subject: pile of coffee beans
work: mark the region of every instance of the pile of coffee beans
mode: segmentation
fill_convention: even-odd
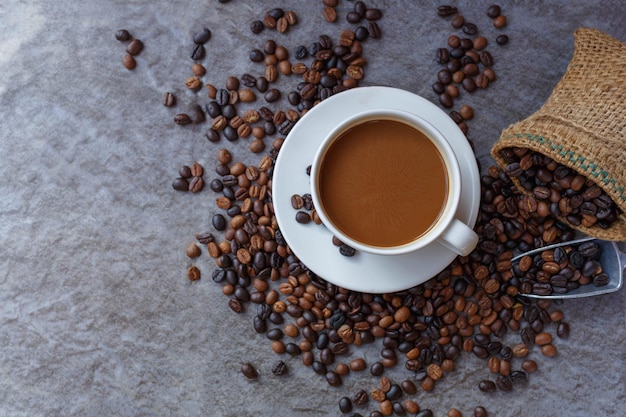
[[[142,41],[138,39],[132,37],[129,31],[125,29],[121,29],[115,32],[115,38],[121,42],[129,42],[126,47],[126,54],[122,57],[122,62],[125,68],[129,70],[134,70],[136,67],[136,61],[135,57],[143,50],[144,46]]]
[[[596,241],[589,241],[574,245],[567,245],[544,251],[533,256],[527,255],[514,262],[512,266],[515,276],[521,280],[520,293],[541,295],[564,294],[583,285],[592,284],[596,286],[608,285],[609,277],[603,270],[600,261],[602,250]]]
[[[290,10],[285,10],[282,8],[277,7],[266,12],[262,20],[254,20],[250,25],[250,30],[255,34],[261,33],[264,29],[275,30],[280,33],[286,33],[292,26],[296,25],[298,20],[295,12]]]
[[[373,376],[384,376],[385,370],[402,363],[411,377],[390,391],[371,391],[369,397],[379,402],[380,413],[387,415],[389,407],[397,413],[411,405],[414,385],[423,391],[431,391],[438,381],[454,370],[454,364],[465,353],[484,359],[490,372],[497,374],[495,381],[483,380],[476,385],[480,391],[502,390],[509,391],[528,382],[528,374],[537,370],[537,362],[527,358],[536,344],[544,356],[555,356],[556,349],[548,329],[554,323],[567,328],[560,310],[549,311],[551,303],[544,300],[534,303],[521,295],[522,280],[511,272],[513,251],[529,249],[572,237],[574,233],[559,222],[529,215],[510,178],[495,166],[482,179],[482,207],[476,230],[482,238],[478,247],[470,256],[456,259],[452,265],[432,280],[411,289],[392,294],[369,294],[351,291],[336,286],[315,275],[291,253],[275,220],[271,195],[272,157],[264,157],[258,166],[249,166],[236,162],[226,150],[220,150],[216,167],[217,178],[211,181],[212,190],[222,193],[215,202],[226,214],[217,214],[213,221],[216,230],[225,231],[225,240],[217,243],[210,232],[198,235],[198,241],[217,262],[212,278],[229,298],[229,306],[236,313],[243,312],[251,304],[256,310],[252,326],[257,333],[265,334],[274,353],[300,357],[303,364],[322,376],[330,386],[341,386],[346,375],[368,369]],[[379,361],[369,364],[358,353],[358,346],[378,340],[383,340]],[[521,341],[510,346],[503,343],[504,336],[511,331],[519,333]]]
[[[479,89],[485,89],[496,80],[496,75],[493,69],[494,63],[494,58],[487,48],[489,44],[487,37],[479,33],[478,26],[474,23],[467,21],[455,6],[443,5],[438,7],[437,14],[443,18],[450,18],[450,25],[459,31],[450,35],[447,40],[447,46],[438,48],[436,52],[436,61],[444,67],[437,72],[437,80],[432,86],[433,91],[437,94],[440,105],[446,108],[453,108],[455,100],[461,96],[461,89],[470,94]],[[467,105],[463,105],[458,111],[452,110],[450,116],[466,135],[469,129],[466,122],[473,117],[473,110]],[[501,13],[499,5],[492,5],[487,10],[487,16],[493,19],[493,26],[501,30],[506,24],[506,19]],[[501,34],[496,39],[496,44],[501,45],[508,43],[508,36]]]
[[[616,221],[621,212],[615,203],[593,180],[587,178],[568,167],[540,153],[531,151],[526,148],[507,148],[501,151],[501,155],[507,164],[505,170],[508,175],[517,179],[523,188],[528,191],[528,196],[525,201],[531,211],[542,217],[551,216],[563,219],[573,226],[595,227],[608,228]]]
[[[173,188],[178,191],[189,191],[193,193],[196,193],[202,190],[204,186],[203,176],[204,172],[204,168],[198,162],[194,162],[191,166],[185,165],[181,166],[179,170],[179,176],[172,183]]]

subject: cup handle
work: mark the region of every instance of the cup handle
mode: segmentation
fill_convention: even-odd
[[[476,246],[478,242],[478,236],[471,228],[461,221],[454,218],[448,227],[438,239],[442,244],[454,252],[462,256],[468,255]]]

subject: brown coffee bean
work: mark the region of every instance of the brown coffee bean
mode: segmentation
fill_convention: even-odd
[[[187,256],[190,258],[195,258],[201,255],[201,251],[197,244],[193,242],[187,246],[187,247],[185,251]]]
[[[127,45],[126,52],[130,55],[136,56],[137,55],[143,50],[144,46],[142,42],[138,39],[134,39]]]
[[[541,353],[545,356],[551,357],[556,356],[557,352],[557,350],[555,346],[551,344],[546,344],[542,346],[541,347]]]
[[[480,60],[482,64],[486,67],[490,67],[494,65],[494,62],[492,54],[488,51],[485,50],[480,53]]]
[[[281,95],[280,90],[276,89],[277,88],[272,88],[267,91],[264,95],[264,99],[269,103],[275,102],[279,99]]]
[[[507,20],[505,16],[501,15],[500,15],[493,19],[493,26],[498,29],[504,28],[507,24]]]
[[[466,105],[462,105],[459,109],[459,113],[461,117],[465,120],[470,120],[472,119],[474,115],[472,106]]]
[[[465,21],[464,17],[460,14],[457,13],[452,19],[451,22],[451,26],[456,29],[458,29],[462,28],[465,22]]]
[[[188,268],[187,272],[187,276],[190,281],[195,281],[200,279],[201,277],[201,273],[198,267],[194,266],[192,266]]]
[[[486,37],[482,36],[479,36],[473,39],[473,48],[478,51],[482,50],[488,45],[488,41]]]
[[[125,68],[132,70],[136,68],[136,62],[132,55],[130,54],[125,54],[123,57],[122,62]]]
[[[186,79],[185,83],[186,87],[191,90],[197,90],[202,87],[202,82],[199,77],[195,76],[193,76]]]
[[[364,371],[362,370],[366,369],[367,365],[364,359],[362,358],[356,358],[351,361],[349,365],[350,369],[355,372]]]
[[[243,364],[242,363],[241,370],[242,373],[246,378],[251,379],[255,379],[259,376],[258,372],[254,366],[248,362],[247,362]]]
[[[202,65],[198,63],[194,63],[191,68],[193,74],[197,76],[204,76],[206,73],[206,68]]]
[[[536,361],[529,359],[525,359],[527,360],[522,361],[521,366],[522,369],[527,372],[535,372],[538,368]]]
[[[463,417],[461,412],[457,409],[455,408],[450,408],[447,413],[447,417]]]
[[[179,125],[186,125],[192,123],[192,122],[191,118],[186,114],[183,113],[175,115],[174,120],[175,123]]]
[[[175,96],[170,92],[165,92],[162,100],[162,104],[166,107],[170,107],[174,105],[175,105],[176,99],[175,101]]]

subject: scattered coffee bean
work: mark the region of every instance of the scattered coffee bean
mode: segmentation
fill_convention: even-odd
[[[487,10],[487,16],[493,19],[494,18],[498,17],[501,13],[501,9],[500,6],[496,5],[491,5]]]
[[[441,5],[443,6],[439,6],[437,10],[437,14],[441,17],[447,17],[455,15],[458,11],[457,7],[446,5]]]
[[[171,107],[175,105],[176,101],[175,96],[170,92],[165,92],[162,100],[162,104],[166,107]]]
[[[211,35],[211,31],[208,28],[204,27],[204,28],[195,34],[193,38],[193,42],[196,44],[203,44],[210,40]]]
[[[131,36],[128,30],[124,29],[121,29],[115,32],[115,38],[119,41],[126,41],[131,39]]]
[[[346,414],[352,411],[353,407],[352,402],[349,397],[341,397],[339,401],[339,409],[342,413]]]
[[[195,61],[203,59],[205,55],[205,49],[203,45],[201,44],[194,44],[194,46],[190,55],[191,59]]]
[[[288,369],[288,368],[285,362],[281,360],[275,362],[272,366],[272,373],[277,376],[281,376],[287,373]]]
[[[265,28],[265,26],[261,20],[254,20],[250,25],[250,31],[251,29],[252,33],[257,34],[261,33]]]
[[[173,181],[172,186],[173,188],[178,191],[187,191],[189,187],[189,185],[188,181],[184,178],[177,178]]]
[[[134,56],[138,55],[143,49],[144,47],[143,42],[138,39],[133,39],[128,45],[126,49],[127,53]]]
[[[132,70],[136,68],[136,61],[131,54],[125,54],[123,57],[122,62],[125,68]]]
[[[246,378],[251,379],[255,379],[259,376],[258,372],[254,366],[248,362],[247,362],[243,364],[242,363],[241,370],[242,373]]]
[[[181,113],[174,116],[174,122],[179,125],[186,125],[192,123],[192,121],[188,114]]]
[[[187,272],[187,276],[190,281],[196,281],[200,279],[201,277],[201,273],[198,267],[194,266],[192,266],[188,268]]]
[[[498,29],[504,28],[507,24],[507,20],[505,16],[501,15],[500,15],[495,18],[494,17],[493,23],[494,27]]]
[[[488,417],[488,413],[486,409],[485,408],[481,406],[478,406],[474,408],[474,417]]]

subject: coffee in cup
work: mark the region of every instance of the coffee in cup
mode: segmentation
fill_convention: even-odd
[[[377,254],[401,254],[417,250],[437,240],[458,254],[466,255],[475,247],[478,237],[468,226],[454,218],[460,198],[461,182],[460,170],[456,156],[444,137],[431,125],[421,118],[408,112],[386,109],[360,113],[336,127],[323,141],[316,154],[311,170],[311,187],[314,204],[323,223],[338,239],[354,248]]]

